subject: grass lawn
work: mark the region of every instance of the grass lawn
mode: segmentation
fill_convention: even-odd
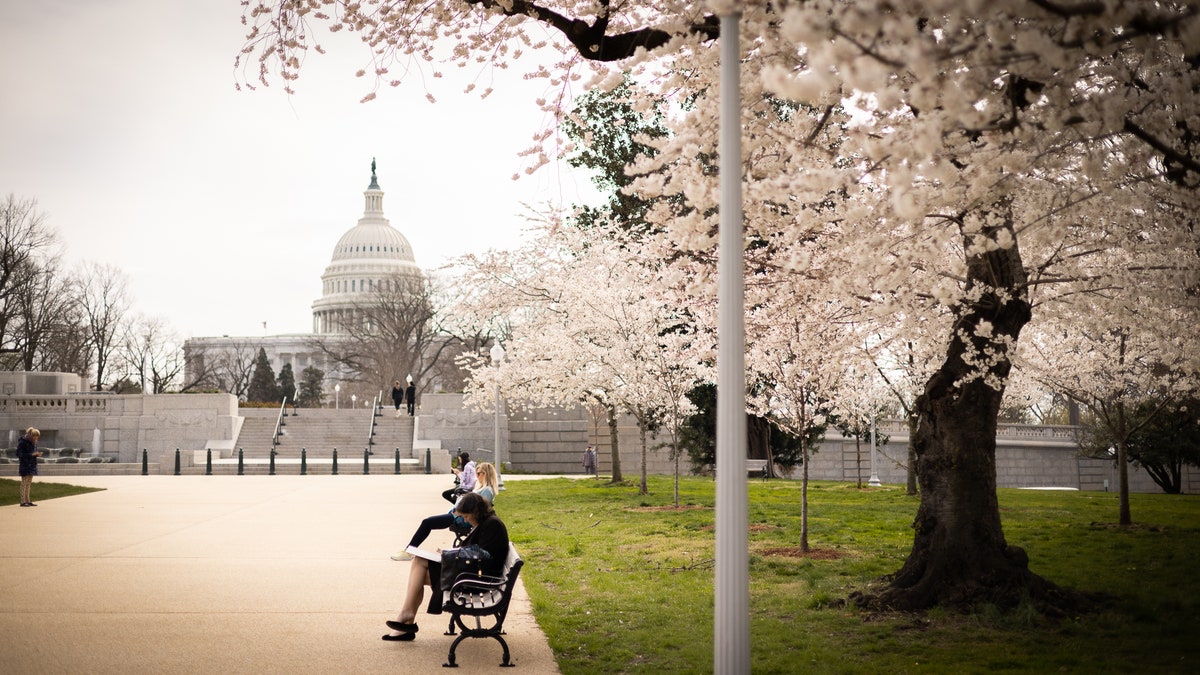
[[[960,673],[964,672],[1193,673],[1200,671],[1200,496],[1131,495],[1132,528],[1115,527],[1118,506],[1116,493],[1000,490],[999,498],[1007,541],[1026,549],[1033,571],[1060,585],[1108,594],[1112,599],[1100,610],[1060,620],[1048,620],[1023,607],[1008,613],[984,605],[968,616],[936,610],[922,614],[871,614],[837,602],[900,568],[912,543],[911,523],[918,503],[898,486],[859,490],[848,484],[823,482],[809,484],[811,556],[799,558],[800,482],[751,480],[749,490],[752,667],[754,673]],[[635,484],[612,486],[596,480],[509,481],[496,506],[527,563],[522,573],[538,622],[548,636],[562,673],[695,673],[712,671],[715,485],[709,478],[687,478],[681,483],[681,509],[673,508],[671,477],[651,477],[649,495],[639,496]]]
[[[36,476],[31,489],[31,499],[36,503],[46,500],[98,491],[102,488],[83,487],[72,485],[47,482],[43,482]],[[20,484],[18,479],[0,478],[0,506],[20,504],[19,490]]]

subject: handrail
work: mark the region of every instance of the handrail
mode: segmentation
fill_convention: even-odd
[[[368,453],[372,453],[371,448],[374,444],[375,428],[377,413],[381,404],[382,391],[377,394],[372,403],[371,410],[370,423],[367,437],[366,448]]]
[[[285,409],[288,397],[284,396],[280,408],[272,439],[271,451],[273,455],[278,444],[278,440],[284,425],[283,419],[285,415]]]

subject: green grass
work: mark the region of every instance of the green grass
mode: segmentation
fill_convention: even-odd
[[[1053,621],[1024,607],[1006,613],[985,605],[969,616],[936,610],[921,614],[866,613],[840,603],[851,591],[869,586],[901,566],[912,543],[911,524],[918,502],[898,488],[859,490],[842,483],[810,483],[810,544],[830,559],[769,555],[770,550],[799,545],[800,485],[794,481],[750,482],[750,550],[752,667],[754,673],[959,673],[968,672],[1165,673],[1200,672],[1200,496],[1131,495],[1133,528],[1116,528],[1117,497],[1109,493],[1000,490],[999,497],[1007,541],[1027,549],[1032,570],[1062,586],[1107,594],[1112,599],[1097,611]],[[689,478],[681,483],[681,510],[673,510],[671,478],[654,477],[647,496],[637,496],[636,485],[611,486],[594,480],[509,481],[500,511],[527,563],[522,574],[537,616],[564,673],[691,673],[712,671],[715,486],[711,479]]]
[[[31,490],[31,498],[36,503],[46,500],[98,491],[102,488],[83,487],[57,483],[43,482],[35,478]],[[0,506],[14,505],[20,503],[19,492],[19,480],[0,478]]]

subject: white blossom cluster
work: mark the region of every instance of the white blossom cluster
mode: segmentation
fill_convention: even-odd
[[[704,377],[702,365],[713,351],[710,336],[696,332],[693,319],[664,300],[656,269],[640,263],[657,255],[635,251],[620,243],[618,234],[600,229],[586,231],[554,224],[540,224],[531,229],[532,239],[520,249],[466,257],[460,263],[459,285],[472,289],[471,300],[456,309],[460,312],[506,319],[505,361],[496,365],[481,355],[465,360],[471,375],[467,393],[468,404],[487,410],[492,406],[492,391],[498,386],[512,405],[534,408],[563,407],[593,401],[631,412],[648,425],[652,421],[675,430],[693,410],[686,394]]]

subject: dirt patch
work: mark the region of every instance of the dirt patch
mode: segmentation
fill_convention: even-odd
[[[813,560],[837,560],[847,556],[844,552],[834,549],[811,548],[806,552],[802,551],[798,545],[794,547],[774,547],[755,550],[754,553],[767,557],[778,557],[805,558]]]
[[[690,510],[711,510],[712,507],[700,505],[681,505],[678,507],[671,505],[655,506],[633,507],[629,508],[630,511],[643,512],[677,511]]]

